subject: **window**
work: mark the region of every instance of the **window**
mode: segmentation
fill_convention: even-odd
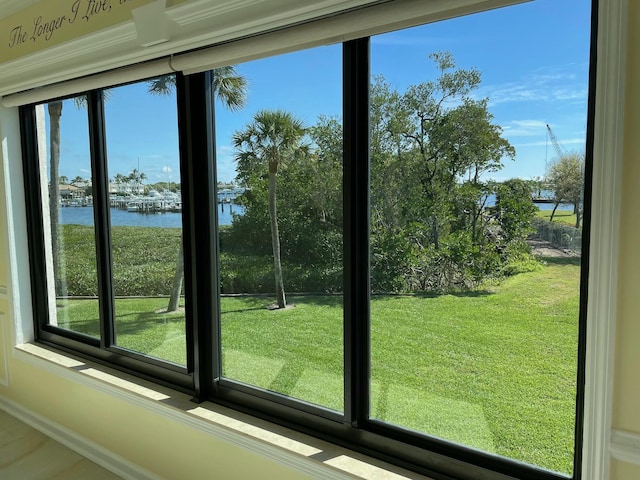
[[[175,85],[175,77],[171,76],[34,106],[30,113],[34,122],[45,127],[38,132],[48,142],[37,144],[39,163],[30,162],[25,177],[31,185],[41,185],[42,206],[35,206],[42,221],[32,227],[32,233],[47,240],[36,249],[34,240],[33,256],[48,266],[45,276],[33,276],[34,287],[49,293],[35,298],[38,310],[49,314],[39,317],[38,338],[85,352],[94,352],[103,360],[116,357],[115,363],[122,367],[131,366],[143,372],[167,372],[167,381],[185,387],[192,383],[187,373],[186,325],[183,304],[169,311],[173,276],[180,253],[182,227],[179,172],[174,173],[173,187],[169,185],[171,165],[178,165],[177,110],[175,95],[167,85],[165,95],[154,95],[154,85],[163,80],[169,85]],[[141,141],[156,146],[157,150],[135,151]],[[165,258],[173,255],[173,265],[168,267],[159,257]]]
[[[344,390],[343,386],[342,209],[341,80],[341,50],[339,44],[264,59],[240,65],[232,74],[247,80],[245,105],[231,112],[227,100],[231,93],[217,89],[216,122],[218,198],[220,203],[218,220],[221,296],[220,300],[222,379],[250,385],[340,412],[343,408]],[[213,71],[214,77],[230,76],[228,68]],[[305,101],[305,108],[295,111],[293,106]],[[311,85],[323,85],[321,96]],[[275,291],[277,296],[263,296]]]
[[[49,324],[80,334],[100,338],[100,320],[98,302],[98,282],[96,252],[94,247],[95,228],[92,187],[90,179],[92,171],[89,152],[89,137],[86,104],[86,97],[80,96],[72,99],[53,101],[39,107],[40,111],[46,111],[46,129],[49,161],[43,164],[41,182],[49,188],[43,192],[43,215],[46,219],[44,225],[48,240],[44,251],[52,268],[48,272],[52,295],[51,302],[57,307],[50,310]],[[61,128],[62,113],[67,117],[73,117],[78,128],[70,132]],[[67,155],[64,148],[72,143],[76,150]],[[78,305],[73,299],[82,296],[87,300]],[[77,244],[88,247],[79,252],[76,248]],[[77,175],[72,177],[70,173],[72,167]],[[81,318],[82,322],[76,322],[73,318]],[[58,181],[50,182],[55,177]],[[78,218],[81,211],[83,218]],[[61,156],[61,150],[66,154]]]
[[[462,478],[575,478],[579,476],[581,343],[585,300],[579,295],[584,272],[582,225],[590,220],[583,190],[590,167],[586,139],[590,15],[583,5],[548,23],[549,2],[540,6],[527,4],[237,64],[189,75],[178,73],[100,89],[21,108],[34,290],[38,340],[185,390],[201,400],[218,401],[431,474]],[[536,41],[529,40],[543,25],[549,35],[565,33],[569,14],[578,31],[567,54],[536,51]]]

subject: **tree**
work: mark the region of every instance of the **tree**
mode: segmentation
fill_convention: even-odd
[[[212,83],[214,95],[228,108],[233,111],[241,109],[246,103],[248,86],[247,81],[243,76],[238,74],[234,66],[225,66],[217,68],[212,71]],[[178,307],[179,300],[181,292],[184,272],[183,249],[183,244],[181,240],[177,261],[167,312],[175,311]],[[149,81],[148,90],[151,94],[168,95],[175,87],[175,75],[165,75]]]
[[[56,294],[61,294],[62,288],[62,281],[60,277],[59,224],[59,174],[60,152],[60,120],[62,113],[63,104],[61,100],[48,102],[48,111],[50,119],[50,172],[49,195],[49,211],[51,230],[52,258],[53,264]]]
[[[480,73],[477,69],[457,69],[451,53],[439,52],[429,56],[435,63],[438,74],[435,79],[409,86],[404,92],[395,91],[381,76],[376,77],[371,87],[370,104],[371,134],[371,247],[372,282],[378,290],[397,289],[402,282],[405,289],[430,289],[445,290],[451,286],[467,284],[467,272],[472,272],[475,278],[486,272],[484,257],[493,251],[487,244],[488,215],[483,214],[492,187],[482,179],[485,174],[501,170],[504,159],[515,158],[515,150],[502,135],[502,130],[489,112],[487,99],[474,99],[471,94],[480,85]]]
[[[114,181],[116,184],[120,184],[125,182],[126,178],[123,174],[119,173],[117,173],[114,177]]]
[[[548,183],[553,191],[554,205],[550,219],[552,221],[559,204],[565,202],[573,204],[576,217],[576,228],[580,228],[582,213],[582,199],[584,179],[584,171],[585,163],[583,154],[574,152],[561,156],[549,166],[546,177]]]
[[[472,70],[456,70],[449,54],[437,54],[433,57],[440,72],[436,79],[409,87],[405,92],[396,91],[380,76],[374,78],[370,95],[370,197],[371,201],[370,256],[372,289],[384,292],[417,291],[443,291],[472,287],[488,277],[503,275],[504,263],[513,258],[503,237],[501,221],[509,223],[513,243],[523,230],[507,209],[501,220],[494,214],[497,209],[486,207],[497,185],[482,178],[502,168],[504,160],[515,158],[515,150],[503,136],[488,109],[489,100],[472,98],[472,91],[478,85],[479,72]],[[294,268],[289,282],[313,286],[314,291],[340,291],[342,260],[342,129],[339,120],[321,117],[307,131],[314,150],[303,161],[290,163],[286,169],[278,171],[277,222],[282,260]],[[228,230],[225,252],[236,252],[244,257],[271,256],[274,242],[270,238],[268,171],[263,158],[253,155],[239,161],[237,172],[245,191],[241,198],[245,211]],[[230,293],[234,291],[235,277],[228,282]],[[529,192],[523,198],[533,207]],[[523,257],[529,253],[520,248]]]
[[[48,103],[47,107],[50,121],[49,127],[50,131],[50,153],[49,208],[51,231],[52,257],[54,273],[55,288],[56,294],[60,294],[62,287],[62,281],[60,277],[59,226],[59,184],[61,179],[59,175],[60,151],[60,121],[63,108],[63,104],[62,100],[55,100]],[[72,98],[77,109],[87,105],[87,97],[83,95]],[[67,178],[63,177],[66,183]]]
[[[262,110],[255,114],[253,121],[242,130],[234,134],[232,140],[234,146],[237,150],[238,174],[240,181],[244,182],[258,171],[264,171],[265,166],[268,172],[268,207],[270,222],[276,293],[278,308],[286,308],[286,302],[281,262],[281,252],[277,210],[277,176],[280,168],[309,151],[309,145],[302,143],[305,132],[302,122],[286,111],[278,110]]]
[[[529,234],[533,232],[531,223],[536,211],[536,207],[533,203],[531,195],[531,186],[529,182],[525,180],[514,178],[497,185],[496,188],[497,198],[496,205],[498,209],[498,214],[506,242],[523,242]]]
[[[473,100],[469,94],[480,85],[480,72],[475,69],[457,69],[452,54],[445,52],[430,54],[439,73],[437,79],[410,86],[403,94],[393,90],[381,77],[377,77],[372,85],[371,104],[372,209],[374,222],[379,222],[379,228],[388,230],[391,225],[398,228],[409,220],[421,222],[426,228],[421,228],[424,242],[439,250],[441,237],[448,235],[455,212],[453,197],[461,180],[466,177],[473,185],[478,186],[482,174],[499,170],[502,166],[502,157],[514,158],[515,150],[501,135],[502,131],[488,111],[487,100]],[[476,220],[479,214],[478,201],[472,201],[463,210],[473,208]],[[482,188],[477,188],[478,200],[482,194]]]

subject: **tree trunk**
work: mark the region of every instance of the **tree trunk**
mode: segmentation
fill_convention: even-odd
[[[552,222],[556,211],[559,205],[559,202],[556,202],[552,211],[550,218],[550,222]]]
[[[438,216],[436,215],[432,215],[432,239],[434,246],[435,250],[439,250],[439,233]]]
[[[275,284],[277,301],[278,308],[286,308],[286,301],[283,282],[280,252],[280,244],[278,224],[277,219],[276,196],[276,183],[277,173],[270,168],[269,177],[269,188],[268,192],[269,198],[269,210],[274,263]]]
[[[581,201],[581,197],[580,199],[576,199],[574,202],[574,213],[576,216],[576,221],[575,228],[578,229],[580,228],[582,213],[580,207]]]
[[[49,211],[51,235],[52,258],[54,273],[56,295],[62,295],[62,283],[60,275],[59,240],[59,173],[60,151],[60,120],[62,112],[62,101],[55,101],[48,104],[48,111],[50,118],[50,173],[49,196]]]
[[[184,272],[184,265],[183,244],[181,239],[180,246],[173,281],[167,312],[171,312],[176,311],[179,305],[179,301],[182,289],[183,278]]]

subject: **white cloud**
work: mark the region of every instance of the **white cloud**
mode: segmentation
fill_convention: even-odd
[[[527,142],[521,143],[517,143],[513,145],[516,149],[526,147],[534,147],[549,146],[549,148],[553,148],[550,140],[548,141],[543,141]],[[585,137],[581,138],[574,138],[562,141],[561,143],[564,148],[568,145],[584,147],[585,143]]]
[[[485,85],[479,89],[477,96],[481,98],[488,98],[490,106],[510,102],[530,102],[534,101],[545,102],[572,101],[585,101],[587,97],[586,75],[578,76],[575,69],[579,71],[584,67],[577,65],[569,65],[562,68],[571,68],[571,70],[541,70],[532,72],[522,77],[520,81],[489,85]],[[576,80],[582,77],[586,80]]]
[[[532,136],[537,136],[544,135],[546,131],[546,122],[539,120],[528,119],[526,120],[514,120],[502,126],[504,134],[509,137]]]

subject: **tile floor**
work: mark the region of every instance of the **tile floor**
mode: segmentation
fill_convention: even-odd
[[[0,409],[0,479],[5,480],[121,480],[117,476],[36,430]]]

